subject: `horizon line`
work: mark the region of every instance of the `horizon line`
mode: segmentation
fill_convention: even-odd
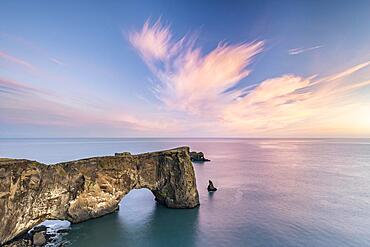
[[[369,137],[0,137],[0,139],[370,139],[370,135]]]

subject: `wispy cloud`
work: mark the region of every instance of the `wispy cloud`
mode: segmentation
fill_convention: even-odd
[[[7,61],[21,66],[29,70],[33,71],[37,70],[35,69],[37,68],[30,63],[20,58],[18,58],[7,53],[3,51],[0,51],[0,58],[1,58]]]
[[[321,48],[324,46],[322,45],[318,45],[316,46],[305,48],[295,48],[288,50],[288,53],[291,55],[297,55],[305,52],[310,51]]]
[[[33,87],[28,86],[24,84],[17,82],[13,80],[6,79],[0,78],[0,94],[4,93],[7,94],[17,94],[15,95],[23,94],[27,94],[42,93],[42,91]]]
[[[54,76],[50,70],[43,68],[41,64],[32,62],[23,58],[23,57],[16,56],[7,52],[0,50],[0,62],[2,65],[6,65],[6,67],[14,68],[20,74],[27,73],[29,77],[30,75],[38,78],[44,80],[63,82],[63,81],[68,80],[62,75]],[[55,64],[60,65],[66,65],[62,61],[52,58],[48,58],[49,61]],[[5,61],[5,63],[1,62]]]
[[[366,121],[364,116],[354,116],[354,112],[366,105],[368,108],[367,113],[370,117],[370,101],[355,100],[351,97],[355,90],[366,87],[370,85],[370,80],[361,81],[343,80],[355,73],[361,69],[368,68],[369,62],[354,66],[342,72],[326,77],[320,79],[315,77],[304,78],[294,75],[286,75],[264,81],[250,93],[242,99],[227,105],[224,110],[223,122],[238,133],[252,130],[255,134],[262,133],[267,133],[271,134],[276,133],[286,134],[294,130],[300,133],[304,132],[309,126],[311,133],[315,130],[319,132],[323,129],[339,130],[337,128],[342,124],[344,118],[348,121],[348,116],[351,115],[352,126],[347,126],[348,129],[353,128],[362,122],[362,124],[367,121],[370,125],[370,118]]]
[[[370,103],[354,99],[353,94],[362,88],[369,86],[370,78],[358,81],[351,76],[361,70],[369,69],[370,61],[359,64],[330,76],[322,77],[314,76],[306,77],[290,74],[268,79],[248,87],[229,90],[244,78],[248,76],[250,72],[248,68],[255,56],[263,50],[263,41],[257,41],[249,43],[233,44],[221,43],[207,53],[202,53],[201,47],[197,46],[195,36],[184,36],[177,40],[173,38],[169,25],[161,25],[159,21],[153,24],[146,22],[141,30],[129,34],[129,39],[158,81],[158,85],[154,90],[157,96],[169,110],[183,111],[190,114],[190,118],[195,115],[204,116],[198,123],[202,127],[210,126],[214,129],[221,130],[225,133],[239,135],[286,134],[323,133],[329,129],[334,132],[347,127],[347,131],[362,127],[364,122],[370,124],[370,117],[365,121],[361,116],[365,112],[370,116]],[[321,45],[308,48],[298,48],[288,51],[293,55],[320,48]],[[347,126],[350,121],[353,126]],[[350,119],[343,116],[351,116]]]
[[[177,40],[174,39],[168,25],[163,25],[158,21],[152,25],[147,20],[142,29],[136,32],[130,33],[129,38],[130,42],[137,50],[150,69],[161,83],[154,89],[158,97],[165,105],[171,109],[180,110],[196,113],[208,112],[216,109],[220,100],[223,96],[223,92],[247,76],[250,72],[248,68],[253,57],[262,51],[263,47],[263,42],[259,41],[237,44],[220,43],[213,49],[207,53],[203,54],[201,47],[196,45],[197,38],[196,35],[186,35]]]
[[[49,55],[49,52],[48,52],[44,49],[30,41],[25,39],[25,38],[9,34],[9,33],[0,32],[0,37],[3,37],[15,43],[19,44],[21,46],[25,47],[30,50],[37,52],[40,56],[40,54],[44,56],[48,60],[53,63],[59,65],[65,65],[65,64],[62,60],[58,58],[58,59],[54,57]]]
[[[166,119],[151,119],[144,117],[138,117],[134,114],[130,113],[119,108],[113,108],[103,104],[98,108],[94,105],[86,104],[86,102],[77,102],[73,99],[59,94],[55,92],[43,90],[28,84],[8,79],[0,78],[0,122],[16,124],[22,124],[53,127],[78,128],[89,125],[89,129],[103,128],[104,129],[112,129],[117,132],[122,131],[127,131],[141,133],[152,133],[156,131],[165,131],[168,133],[179,130],[179,125],[176,120]]]
[[[55,64],[60,65],[65,65],[65,63],[58,59],[54,58],[49,58],[49,60]]]
[[[149,61],[158,59],[160,60],[164,60],[174,52],[176,52],[175,50],[169,51],[175,47],[171,43],[172,36],[169,29],[169,26],[162,26],[159,20],[151,26],[148,20],[144,25],[141,31],[137,32],[134,32],[129,35],[129,40],[138,50],[144,59],[149,62]]]
[[[367,62],[363,63],[362,63],[347,69],[342,72],[338,73],[327,78],[325,78],[326,80],[331,81],[339,80],[340,79],[350,75],[358,71],[359,70],[364,68],[370,65],[370,61]]]

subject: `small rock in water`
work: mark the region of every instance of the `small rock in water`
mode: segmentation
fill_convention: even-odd
[[[203,162],[210,161],[210,160],[205,158],[203,153],[201,152],[196,152],[192,151],[194,152],[190,152],[190,157],[191,161],[199,162]]]
[[[217,191],[217,188],[215,188],[212,181],[210,180],[209,179],[209,184],[207,188],[208,191],[211,192]]]

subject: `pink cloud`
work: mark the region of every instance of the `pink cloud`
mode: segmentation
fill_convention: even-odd
[[[170,44],[172,36],[169,29],[169,26],[162,26],[158,19],[158,21],[150,27],[149,21],[145,22],[144,26],[140,31],[131,33],[129,36],[129,39],[132,45],[139,51],[143,58],[147,60],[156,59],[164,59],[168,55],[171,44]]]
[[[318,133],[323,133],[329,129],[334,133],[338,133],[347,127],[346,132],[352,128],[345,125],[351,122],[353,126],[363,126],[363,122],[368,122],[370,127],[370,117],[367,120],[356,113],[364,115],[364,111],[370,116],[370,106],[370,101],[357,100],[352,96],[360,89],[370,85],[370,80],[355,81],[351,76],[361,70],[369,69],[370,61],[354,66],[336,74],[320,78],[316,76],[305,77],[289,74],[269,79],[246,88],[229,90],[250,73],[248,66],[253,62],[253,58],[263,50],[263,41],[233,45],[220,43],[217,47],[203,55],[201,47],[196,46],[196,36],[186,36],[174,41],[169,25],[161,25],[159,21],[151,26],[147,21],[142,29],[129,35],[129,39],[159,82],[154,90],[159,99],[169,111],[174,110],[189,113],[188,119],[194,119],[194,124],[203,128],[213,128],[226,134],[237,135],[261,135]],[[295,49],[291,54],[297,54],[310,50],[321,48],[320,46],[303,49]],[[202,116],[195,120],[194,116]],[[189,121],[184,118],[183,123]]]
[[[183,37],[178,40],[173,40],[169,25],[163,25],[158,21],[152,25],[147,21],[141,30],[134,32],[129,35],[129,40],[139,53],[149,68],[160,82],[158,86],[154,89],[157,96],[169,109],[191,112],[196,114],[200,114],[211,111],[217,111],[220,103],[220,99],[228,96],[227,94],[223,96],[223,92],[233,86],[249,74],[248,66],[254,56],[261,52],[263,48],[263,41],[248,43],[234,44],[220,43],[216,47],[206,54],[202,54],[201,47],[196,46],[196,37],[189,35]]]
[[[340,79],[350,75],[356,72],[361,69],[366,67],[370,65],[370,61],[364,63],[362,63],[347,69],[344,71],[331,76],[328,78],[325,79],[331,81],[332,81]]]
[[[44,126],[55,126],[72,128],[76,127],[89,126],[90,129],[99,126],[108,129],[122,130],[126,129],[143,133],[151,133],[159,131],[164,131],[168,133],[178,131],[180,126],[176,120],[157,118],[159,119],[151,119],[147,117],[139,117],[135,114],[125,111],[120,108],[116,109],[103,104],[98,107],[93,104],[86,102],[77,101],[73,98],[64,96],[54,92],[42,90],[24,83],[12,80],[0,78],[0,121],[15,124],[26,124]]]
[[[12,80],[8,79],[0,78],[0,88],[1,92],[0,93],[3,92],[11,94],[17,94],[21,93],[32,94],[42,94],[45,92],[44,91],[34,87]]]
[[[370,63],[366,62],[352,67],[336,74],[316,80],[315,77],[305,78],[294,75],[287,75],[271,79],[264,81],[244,98],[226,105],[224,109],[222,118],[225,125],[229,127],[235,133],[242,133],[248,131],[254,134],[268,133],[269,135],[279,133],[282,135],[286,135],[290,133],[314,133],[322,134],[329,129],[333,132],[341,133],[345,125],[347,131],[354,131],[365,123],[370,123],[370,113],[370,100],[366,101],[354,98],[353,94],[359,89],[370,85],[370,80],[357,82],[351,79],[351,75],[362,69],[366,69],[370,72],[368,67]],[[356,115],[356,113],[361,112],[361,115]]]

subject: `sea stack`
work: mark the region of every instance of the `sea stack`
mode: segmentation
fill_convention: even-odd
[[[190,155],[191,161],[196,162],[206,162],[211,160],[205,158],[203,152],[196,152],[192,151],[194,152],[190,152]]]
[[[209,179],[209,184],[207,188],[208,191],[211,192],[217,191],[217,188],[215,188],[212,181],[210,180]]]

